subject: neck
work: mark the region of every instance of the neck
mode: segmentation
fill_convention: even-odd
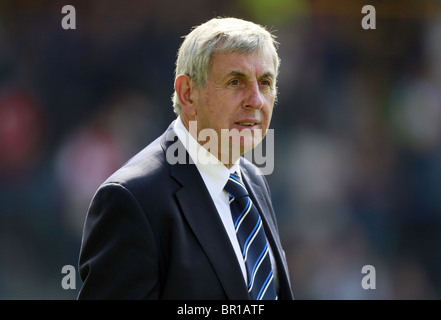
[[[228,140],[227,143],[223,142],[220,135],[213,129],[208,128],[200,130],[197,126],[197,121],[193,120],[189,121],[186,117],[181,116],[181,120],[183,124],[191,136],[197,141],[199,145],[205,149],[218,159],[226,168],[231,169],[238,160],[242,154],[242,150],[238,153],[234,153],[230,144]]]

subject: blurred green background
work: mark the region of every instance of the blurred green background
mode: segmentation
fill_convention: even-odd
[[[268,177],[292,279],[296,299],[441,299],[441,5],[440,1],[318,0],[156,1],[150,0],[37,1],[25,0],[17,1],[3,0],[0,4],[0,299],[75,299],[82,282],[76,274],[76,290],[66,290],[61,287],[63,265],[77,266],[82,227],[89,203],[98,185],[114,170],[165,130],[174,117],[170,99],[173,92],[174,66],[177,49],[190,28],[216,16],[233,16],[250,20],[269,27],[278,37],[282,62],[278,86],[279,96],[272,123],[275,134],[275,171]],[[361,8],[368,3],[376,8],[376,30],[363,30]],[[376,272],[376,290],[366,290],[361,287],[363,265],[374,265]],[[68,4],[76,8],[76,30],[63,30],[61,8]]]

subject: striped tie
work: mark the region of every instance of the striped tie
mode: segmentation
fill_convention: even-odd
[[[252,300],[273,300],[277,299],[274,277],[269,254],[269,249],[267,240],[262,223],[262,220],[256,208],[253,204],[250,198],[245,186],[237,174],[231,174],[225,188],[230,197],[230,206],[237,237],[242,251],[247,271],[248,291]]]

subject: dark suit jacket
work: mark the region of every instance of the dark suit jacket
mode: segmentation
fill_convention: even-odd
[[[166,132],[130,160],[102,184],[94,196],[86,218],[79,260],[79,271],[83,284],[77,299],[212,299],[221,300],[225,299],[244,300],[249,298],[240,267],[229,239],[213,202],[195,165],[189,163],[172,165],[167,162],[166,151],[174,143],[183,148],[170,125]],[[267,183],[263,176],[255,174],[253,165],[242,158],[241,168],[244,181],[256,206],[262,215],[266,233],[277,263],[280,288],[279,299],[293,299],[286,262],[280,241]]]

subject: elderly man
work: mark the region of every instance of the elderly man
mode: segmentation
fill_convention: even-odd
[[[83,283],[78,299],[225,299],[246,300],[293,299],[286,261],[279,237],[268,184],[257,168],[242,156],[261,142],[268,130],[276,97],[276,81],[279,68],[279,61],[274,36],[261,26],[237,18],[214,18],[192,30],[185,38],[178,52],[173,103],[177,118],[161,136],[136,155],[102,184],[94,196],[86,218],[79,262],[80,272]]]

